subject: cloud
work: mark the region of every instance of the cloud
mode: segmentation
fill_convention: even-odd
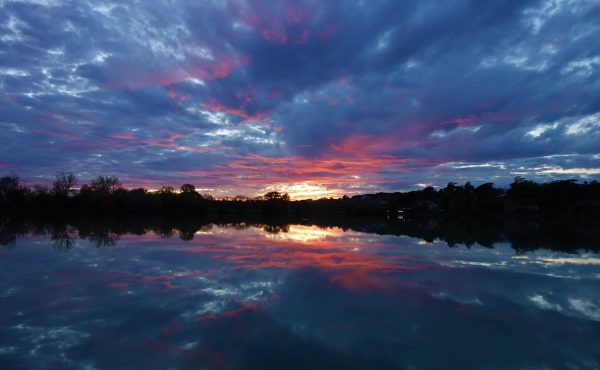
[[[129,1],[88,0],[70,4],[59,1],[4,1],[0,6],[0,116],[1,157],[26,179],[44,181],[60,170],[75,170],[84,181],[98,174],[116,174],[128,183],[196,182],[198,186],[227,192],[255,194],[268,188],[290,186],[325,187],[325,193],[410,189],[422,183],[439,185],[464,179],[508,183],[518,172],[534,179],[573,177],[598,180],[598,138],[600,46],[594,31],[600,7],[595,1],[564,2],[555,0],[511,2],[462,0],[450,2],[381,0],[368,3],[359,1],[326,2],[291,0],[276,2],[252,0],[154,2],[152,7]]]

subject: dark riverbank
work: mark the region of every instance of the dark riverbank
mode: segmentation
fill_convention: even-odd
[[[51,218],[56,214],[66,215],[87,214],[97,215],[183,213],[197,217],[216,217],[238,215],[243,217],[308,218],[353,217],[403,218],[407,217],[462,218],[477,218],[547,220],[600,221],[600,184],[596,181],[579,183],[575,180],[566,180],[538,183],[517,177],[508,189],[495,187],[491,182],[475,187],[468,182],[462,186],[452,182],[440,190],[430,187],[417,191],[368,194],[349,197],[293,201],[288,194],[273,191],[259,197],[251,198],[240,196],[217,200],[212,195],[200,194],[191,183],[182,185],[179,192],[170,186],[163,187],[158,191],[151,192],[143,188],[125,189],[117,178],[100,176],[91,182],[76,188],[77,180],[73,174],[63,173],[57,175],[52,188],[23,186],[15,175],[0,178],[0,215],[44,215]]]

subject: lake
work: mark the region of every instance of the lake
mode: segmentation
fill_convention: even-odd
[[[68,226],[36,228],[30,226],[3,237],[0,249],[0,369],[117,369],[124,368],[151,369],[378,369],[600,369],[600,257],[596,244],[588,248],[564,239],[549,238],[562,247],[517,248],[510,238],[496,238],[486,242],[461,237],[450,243],[439,235],[419,236],[406,233],[366,232],[356,228],[294,224],[207,223],[187,231],[156,228],[121,231]],[[525,235],[529,246],[548,235]]]

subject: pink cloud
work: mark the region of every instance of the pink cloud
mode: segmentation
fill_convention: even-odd
[[[228,9],[230,17],[251,27],[264,41],[277,44],[289,44],[302,45],[308,43],[311,38],[316,38],[323,41],[342,28],[336,25],[329,25],[317,30],[312,23],[316,12],[313,5],[295,1],[272,2],[260,0],[248,0],[239,2],[235,1],[229,3]]]
[[[18,163],[19,162],[0,162],[0,169],[6,169],[15,167]]]
[[[0,100],[13,104],[18,104],[18,102],[16,98],[12,96],[1,91],[0,92]]]
[[[110,137],[114,139],[125,140],[132,140],[136,139],[136,136],[134,132],[124,132],[126,133],[121,133],[111,134]]]
[[[245,121],[254,121],[259,122],[268,121],[270,114],[269,112],[259,112],[252,114],[248,113],[246,106],[254,100],[248,95],[238,95],[243,98],[241,105],[237,107],[230,107],[225,105],[214,99],[209,102],[201,103],[202,108],[209,110],[213,112],[221,112],[240,117]]]
[[[182,64],[152,68],[141,68],[138,66],[128,66],[122,69],[112,81],[105,85],[105,88],[130,89],[138,89],[157,86],[164,86],[169,88],[176,84],[185,82],[193,79],[208,80],[217,80],[225,78],[235,71],[239,71],[245,66],[250,63],[250,58],[238,52],[232,51],[224,52],[214,50],[212,59],[192,57]],[[174,92],[168,92],[169,96],[174,97],[179,96]]]

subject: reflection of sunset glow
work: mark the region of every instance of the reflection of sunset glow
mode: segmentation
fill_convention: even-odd
[[[324,270],[353,270],[358,273],[402,271],[432,268],[431,264],[410,255],[383,256],[379,254],[388,244],[367,237],[363,234],[338,228],[320,228],[315,226],[293,225],[279,228],[266,226],[261,227],[242,225],[215,226],[207,233],[202,233],[201,238],[195,239],[187,244],[183,251],[194,254],[207,254],[218,260],[224,260],[244,269],[253,270],[268,268],[298,269],[307,268],[318,268]],[[367,242],[369,248],[364,248]]]
[[[288,230],[285,232],[279,232],[274,234],[270,233],[265,233],[266,237],[271,239],[284,240],[305,243],[317,241],[322,241],[328,238],[340,236],[343,234],[343,230],[336,228],[319,228],[314,226],[296,225],[290,225]]]

